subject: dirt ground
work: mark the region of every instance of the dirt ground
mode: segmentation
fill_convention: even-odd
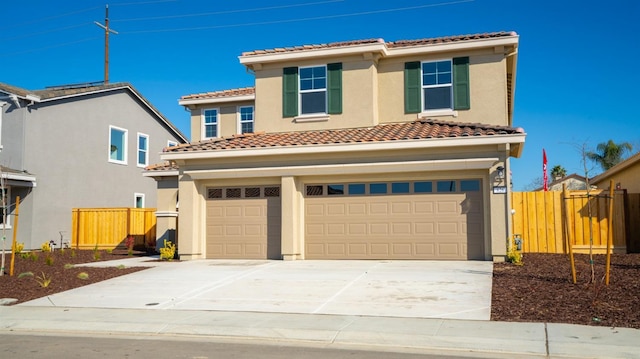
[[[594,281],[593,283],[588,255],[576,255],[577,283],[573,285],[568,255],[526,253],[524,257],[524,266],[518,266],[508,263],[495,263],[493,276],[491,321],[546,322],[634,328],[640,329],[640,254],[612,255],[609,287],[604,285],[605,265],[605,255],[594,255]],[[113,252],[85,250],[68,250],[50,253],[34,252],[37,256],[24,258],[16,254],[14,276],[5,275],[0,278],[0,298],[15,298],[19,303],[145,269],[140,267],[122,268],[115,267],[105,268],[74,267],[75,264],[127,258],[127,250],[118,250]],[[9,273],[11,253],[5,256],[5,273]],[[46,288],[41,285],[44,278],[52,280]],[[89,276],[85,279],[78,278],[81,271]],[[136,256],[147,255],[143,252],[133,252]]]

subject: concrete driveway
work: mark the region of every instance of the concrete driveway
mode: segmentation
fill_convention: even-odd
[[[348,315],[490,320],[492,273],[493,263],[476,261],[267,261],[241,260],[202,260],[179,262],[149,262],[149,258],[132,258],[118,261],[92,263],[91,266],[116,265],[121,263],[127,266],[153,266],[146,270],[24,303],[19,306],[42,306],[141,309],[235,311]]]

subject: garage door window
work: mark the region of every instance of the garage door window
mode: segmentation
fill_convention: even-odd
[[[280,197],[280,187],[260,187],[252,186],[250,187],[237,187],[215,188],[207,188],[207,199],[230,199],[253,198]]]
[[[308,197],[333,196],[353,196],[384,195],[395,194],[393,195],[428,193],[446,193],[479,192],[481,189],[481,180],[477,179],[466,179],[462,180],[413,181],[399,182],[350,183],[326,184],[310,184],[305,186],[305,195]]]

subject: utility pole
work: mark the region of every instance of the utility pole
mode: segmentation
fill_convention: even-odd
[[[109,33],[119,34],[118,32],[109,28],[108,8],[108,4],[106,4],[105,13],[105,26],[95,20],[94,23],[105,30],[105,49],[104,72],[104,85],[108,84],[109,80]]]

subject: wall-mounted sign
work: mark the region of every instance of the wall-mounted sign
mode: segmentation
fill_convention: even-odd
[[[496,194],[506,194],[507,192],[507,187],[505,186],[494,186],[493,189],[493,193]]]

